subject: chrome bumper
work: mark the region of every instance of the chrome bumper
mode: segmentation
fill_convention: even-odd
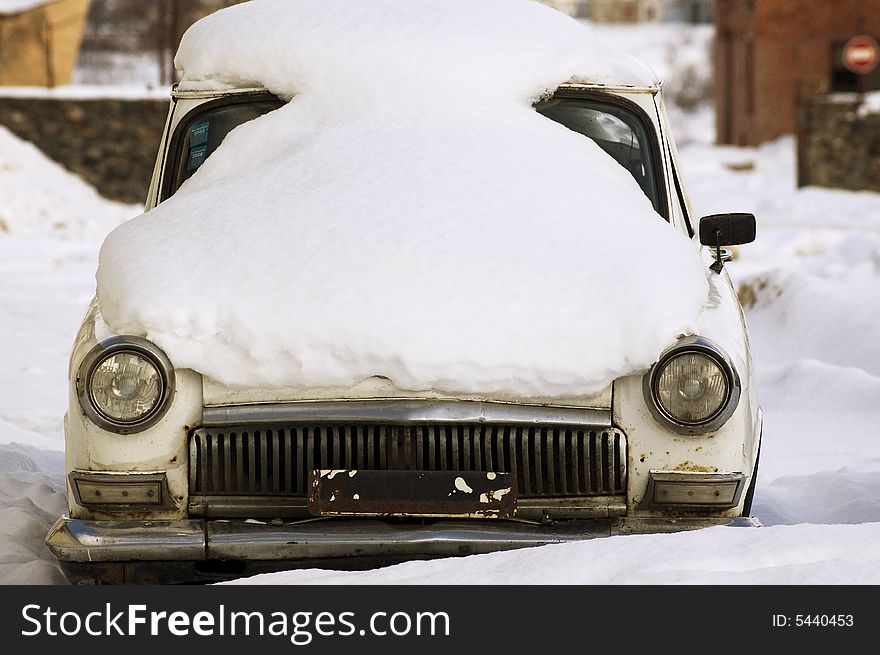
[[[524,522],[493,520],[442,521],[426,525],[355,519],[319,519],[279,524],[250,521],[198,520],[161,521],[89,521],[61,517],[47,534],[46,543],[50,550],[62,563],[147,562],[233,560],[301,562],[347,558],[428,558],[475,554],[624,534],[678,531],[719,525],[758,526],[757,520],[744,518],[571,520],[548,526]]]

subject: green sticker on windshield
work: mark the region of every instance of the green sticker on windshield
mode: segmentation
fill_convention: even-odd
[[[206,120],[194,124],[189,131],[189,156],[187,164],[187,169],[190,174],[199,168],[207,157],[210,122]]]
[[[206,144],[195,148],[191,148],[190,150],[187,168],[189,172],[192,172],[199,168],[206,158],[207,148]]]
[[[193,125],[190,129],[190,140],[189,144],[191,149],[202,145],[207,144],[210,124],[209,121],[203,121]]]

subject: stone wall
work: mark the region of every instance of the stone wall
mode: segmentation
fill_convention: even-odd
[[[812,185],[853,190],[868,190],[880,192],[880,107],[871,108],[863,102],[863,96],[856,94],[835,94],[810,98],[804,101],[799,109],[798,142],[798,182],[800,186]]]
[[[168,100],[146,99],[35,97],[31,98],[0,96],[0,123],[22,138],[33,143],[47,155],[94,186],[105,198],[137,204],[145,199],[168,109]]]

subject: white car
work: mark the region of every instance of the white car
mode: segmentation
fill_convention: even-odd
[[[406,391],[380,377],[345,392],[318,389],[293,392],[269,385],[248,389],[226,386],[189,368],[179,368],[158,346],[138,336],[107,333],[97,300],[88,310],[73,349],[70,366],[70,405],[65,419],[70,512],[57,521],[46,541],[71,581],[148,582],[201,579],[298,566],[363,566],[406,559],[462,555],[628,533],[670,531],[722,524],[754,524],[749,517],[755,482],[763,417],[754,393],[749,342],[741,308],[723,265],[731,256],[723,247],[753,241],[756,227],[752,214],[728,214],[696,219],[690,212],[658,82],[643,85],[566,83],[535,110],[590,138],[628,170],[660,216],[683,235],[702,244],[710,301],[697,329],[685,335],[651,367],[616,379],[599,393],[577,398],[523,400],[495,394]],[[278,109],[284,101],[263,89],[215,85],[211,89],[175,90],[148,197],[148,210],[167,199],[197,170],[235,126]]]

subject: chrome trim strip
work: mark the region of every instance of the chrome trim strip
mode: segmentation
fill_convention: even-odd
[[[51,552],[61,561],[97,562],[135,560],[203,560],[206,553],[205,522],[188,520],[166,521],[90,521],[74,519],[64,516],[57,521],[46,537],[46,544]]]
[[[213,99],[231,96],[250,95],[256,95],[270,93],[265,87],[257,86],[243,87],[239,88],[231,87],[211,89],[180,89],[178,84],[174,84],[171,89],[170,97],[176,99]]]
[[[188,508],[190,516],[209,518],[238,518],[273,519],[277,517],[311,518],[306,498],[301,496],[190,495]],[[577,496],[567,497],[521,498],[517,499],[516,518],[526,520],[603,519],[626,515],[626,495],[616,496]]]
[[[414,400],[312,401],[225,406],[208,406],[204,408],[202,426],[207,428],[234,425],[261,425],[304,422],[337,422],[403,424],[434,423],[484,423],[563,425],[612,427],[610,410],[522,405],[479,401],[418,399]]]
[[[599,90],[614,91],[624,93],[634,92],[643,93],[655,93],[661,90],[662,85],[662,81],[658,80],[655,83],[646,85],[642,84],[623,84],[613,83],[609,84],[596,82],[579,82],[569,81],[564,83],[559,86],[560,89],[578,89]]]
[[[303,496],[207,495],[189,495],[188,515],[209,518],[265,518],[288,517],[307,518],[311,517],[308,508],[307,497]]]
[[[207,526],[208,557],[220,559],[292,559],[347,558],[356,553],[360,556],[396,556],[401,557],[438,556],[483,553],[587,539],[611,534],[608,522],[598,521],[581,523],[574,531],[570,525],[544,526],[530,523],[478,520],[442,521],[427,526],[385,523],[378,521],[352,519],[338,520],[328,519],[277,527],[252,523],[212,522]]]
[[[362,557],[405,557],[452,556],[575,541],[619,534],[670,532],[720,525],[756,526],[755,521],[734,517],[679,519],[631,519],[568,521],[548,526],[531,523],[493,520],[443,521],[426,525],[382,522],[378,520],[316,519],[279,525],[250,521],[86,521],[61,517],[45,540],[51,552],[62,562],[136,562],[146,566],[157,561],[249,560],[301,562],[305,560]]]
[[[605,519],[625,516],[627,507],[625,494],[618,496],[594,496],[531,498],[521,498],[517,500],[516,518],[526,520],[566,520],[589,519]]]
[[[267,88],[256,85],[242,88],[230,87],[211,89],[188,88],[181,89],[178,83],[171,87],[170,97],[176,99],[209,99],[240,95],[267,93]],[[613,83],[609,84],[596,82],[576,82],[570,81],[559,85],[559,89],[581,89],[623,93],[657,93],[662,88],[662,82],[658,80],[651,84],[634,84],[630,85]]]
[[[763,527],[759,520],[753,517],[731,517],[726,517],[649,518],[629,518],[618,520],[612,524],[612,535],[652,534],[663,533],[671,533],[716,526],[721,526],[745,528],[756,528]]]

